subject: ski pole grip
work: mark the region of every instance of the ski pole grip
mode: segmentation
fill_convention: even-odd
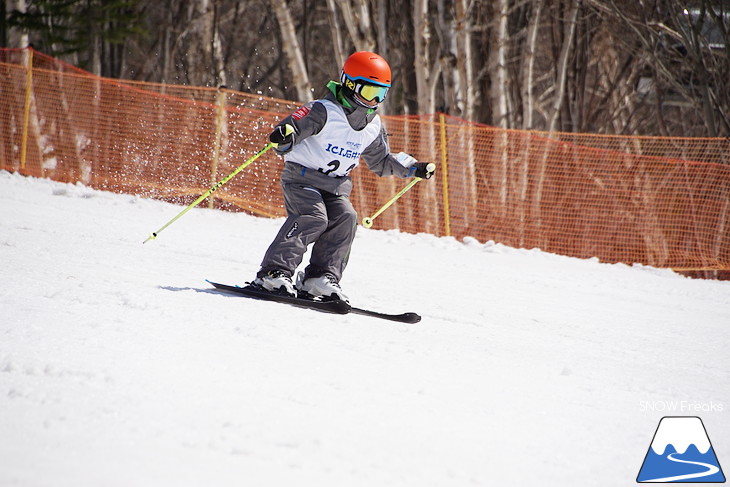
[[[291,134],[295,133],[295,128],[290,124],[285,124],[283,127],[283,140],[280,142],[271,142],[272,147],[277,147],[281,144],[288,143],[292,142],[290,138]]]

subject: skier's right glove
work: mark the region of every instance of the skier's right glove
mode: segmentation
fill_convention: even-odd
[[[414,176],[420,178],[424,179],[428,179],[432,177],[435,172],[436,167],[434,163],[418,162],[413,165],[415,169]]]
[[[288,124],[284,124],[282,125],[278,125],[270,135],[269,140],[273,143],[279,145],[284,145],[292,143],[292,135],[295,131],[295,129],[292,125]]]

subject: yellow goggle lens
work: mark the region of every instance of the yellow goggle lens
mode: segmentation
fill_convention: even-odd
[[[380,103],[384,100],[386,95],[388,91],[388,87],[365,84],[359,84],[357,92],[362,98],[368,101],[372,101],[377,97]]]

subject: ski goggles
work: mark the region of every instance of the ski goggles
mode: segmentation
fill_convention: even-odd
[[[356,83],[356,88],[354,91],[367,101],[374,101],[377,97],[378,102],[382,103],[385,98],[389,88],[384,86],[374,85],[368,84]]]
[[[346,77],[345,76],[343,81],[346,87],[359,95],[365,100],[370,102],[377,98],[379,103],[383,102],[390,87],[380,85],[376,85],[352,80]]]

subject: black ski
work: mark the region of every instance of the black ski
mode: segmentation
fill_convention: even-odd
[[[264,291],[250,285],[244,287],[238,286],[234,286],[207,281],[216,288],[221,290],[256,299],[271,301],[287,304],[303,308],[312,309],[324,312],[338,314],[346,314],[351,311],[351,307],[347,302],[339,300],[331,301],[320,301],[300,298]]]
[[[387,320],[405,323],[417,323],[421,321],[421,316],[414,312],[410,312],[399,314],[390,314],[364,309],[353,307],[351,307],[351,313],[367,316],[379,318]]]
[[[390,314],[364,309],[353,307],[348,303],[342,300],[326,301],[296,297],[268,292],[254,286],[248,285],[244,287],[227,285],[214,282],[207,280],[215,288],[242,296],[257,299],[282,303],[304,308],[330,313],[339,314],[344,314],[351,313],[404,323],[416,323],[421,320],[421,316],[415,313],[411,312],[399,314]]]

